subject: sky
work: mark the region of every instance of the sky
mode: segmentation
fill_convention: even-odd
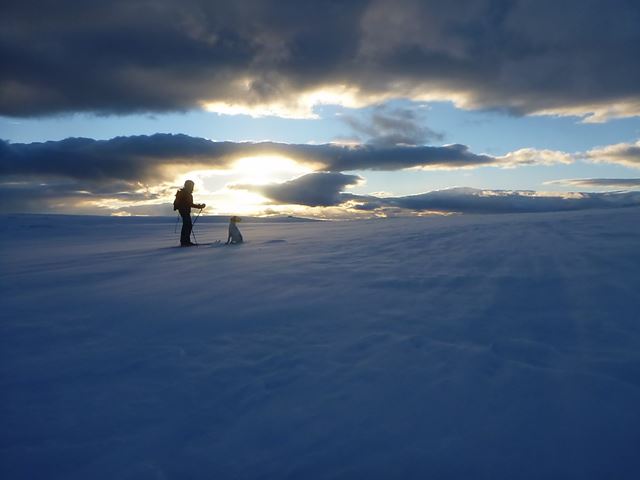
[[[204,214],[239,215],[296,215],[331,218],[468,213],[528,212],[621,207],[640,204],[640,63],[636,59],[640,36],[640,2],[625,0],[460,0],[395,0],[241,1],[181,0],[84,2],[63,0],[3,2],[0,30],[0,206],[3,213],[61,213],[115,215],[172,215],[172,197],[187,178],[195,181],[194,199],[207,204]]]

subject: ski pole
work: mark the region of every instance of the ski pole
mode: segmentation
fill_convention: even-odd
[[[178,213],[176,218],[176,222],[174,228],[174,234],[178,233],[177,232],[177,228],[180,218],[180,214]]]
[[[202,211],[202,208],[201,208],[198,213],[194,221],[193,220],[193,224],[194,226],[197,221]]]
[[[196,236],[193,230],[192,231],[191,233],[194,239],[194,244],[195,242],[196,246],[199,246],[197,240]]]
[[[191,233],[192,233],[194,239],[194,243],[198,246],[198,244],[196,236],[194,231],[193,228],[199,217],[202,210],[203,209],[200,209],[195,219],[192,223],[192,229]]]

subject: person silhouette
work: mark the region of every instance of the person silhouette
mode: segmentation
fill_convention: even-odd
[[[241,218],[236,216],[232,216],[229,223],[228,238],[226,244],[238,244],[243,243],[243,238],[236,224],[241,221]]]
[[[196,244],[191,242],[190,240],[192,229],[191,208],[203,209],[207,205],[203,204],[194,204],[192,194],[194,187],[194,182],[190,180],[186,180],[182,189],[179,189],[176,194],[173,206],[174,206],[174,212],[177,209],[182,219],[182,224],[180,244],[183,247],[195,246]]]

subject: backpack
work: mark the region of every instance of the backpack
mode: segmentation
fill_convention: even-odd
[[[181,188],[177,190],[173,204],[173,211],[178,210],[184,207],[185,202],[184,193]]]

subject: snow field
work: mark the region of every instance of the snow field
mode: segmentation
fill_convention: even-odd
[[[179,249],[173,223],[119,222],[107,219],[42,216],[4,216],[0,238],[1,272],[0,377],[2,422],[0,474],[2,478],[119,479],[405,478],[472,479],[636,479],[640,474],[640,269],[640,208],[549,214],[411,218],[321,223],[239,224],[247,244]],[[226,240],[226,224],[197,224],[198,241]]]

